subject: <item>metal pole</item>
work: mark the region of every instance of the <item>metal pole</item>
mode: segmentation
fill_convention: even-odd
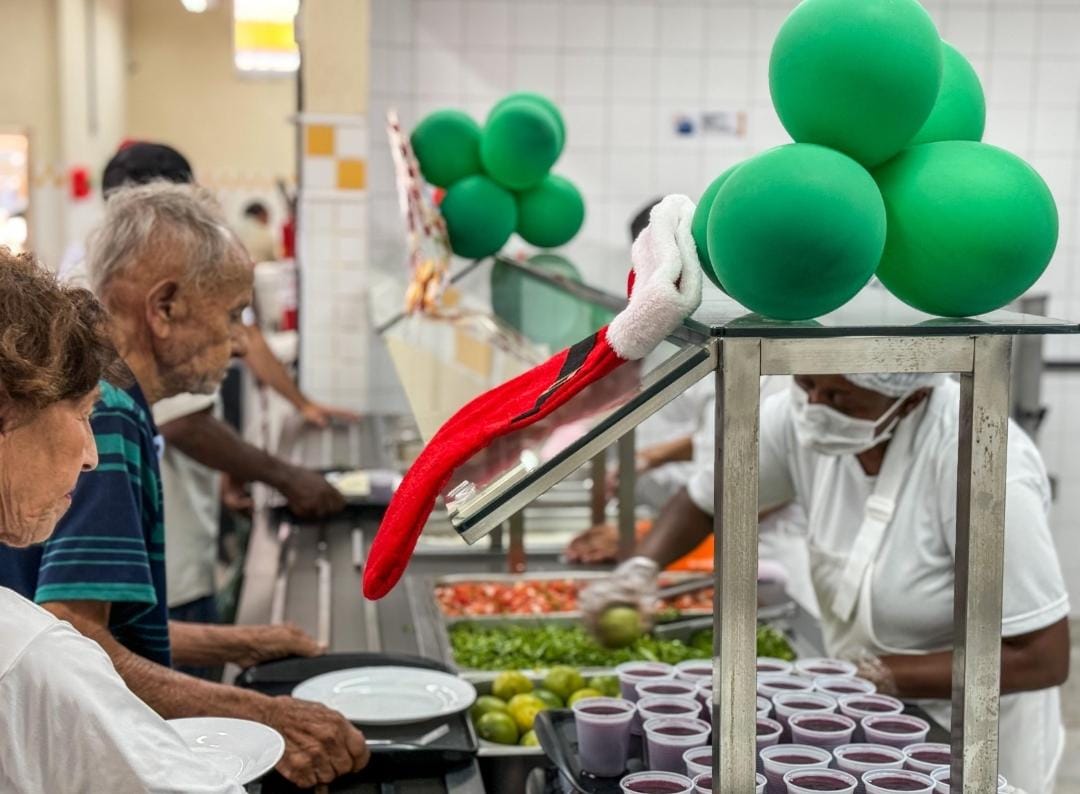
[[[622,561],[632,556],[636,546],[635,521],[636,458],[635,445],[635,431],[631,430],[619,439],[618,446],[618,513],[617,517],[618,539],[617,560]]]
[[[714,498],[715,565],[714,698],[713,716],[714,790],[717,794],[744,794],[755,789],[756,737],[755,719],[757,598],[759,417],[761,346],[759,339],[731,339],[721,342],[721,363],[717,373],[715,489]]]
[[[606,519],[606,449],[593,457],[590,463],[591,495],[591,526],[597,526],[602,525]]]
[[[998,735],[1006,462],[1008,431],[1011,338],[1007,336],[982,336],[974,338],[974,364],[971,374],[962,375],[957,493],[954,630],[956,639],[952,680],[952,791],[965,794],[982,794],[996,790],[998,765]]]
[[[527,563],[524,539],[525,526],[524,509],[510,517],[508,521],[509,529],[509,545],[507,559],[509,573],[523,573],[527,567]]]

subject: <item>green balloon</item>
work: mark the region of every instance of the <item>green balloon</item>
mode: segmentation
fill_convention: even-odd
[[[703,193],[692,218],[691,233],[694,240],[700,265],[704,273],[715,286],[726,292],[718,277],[710,259],[707,240],[708,219],[713,204],[720,189],[739,165],[735,165],[729,168],[714,180],[710,184]]]
[[[571,182],[561,176],[549,175],[535,187],[517,195],[518,216],[517,233],[532,245],[543,248],[554,248],[569,242],[579,231],[584,221],[585,207],[581,194]]]
[[[424,177],[430,184],[447,188],[466,176],[481,173],[480,144],[481,132],[479,124],[465,113],[457,110],[440,110],[430,114],[418,124],[411,136],[411,144]]]
[[[1055,249],[1058,235],[1058,216],[1053,197],[1045,182],[1027,163],[1007,151],[974,141],[930,142],[907,150],[874,173],[885,201],[888,223],[887,243],[876,275],[899,300],[933,315],[960,317],[978,315],[1001,307],[1025,292],[1042,275]]]
[[[924,124],[935,102],[941,81],[943,56],[940,38],[931,18],[916,0],[805,0],[786,18],[772,48],[769,77],[772,99],[781,122],[795,141],[822,145],[842,151],[868,167],[882,163],[901,150]]]
[[[947,42],[943,42],[944,52],[944,62],[942,82],[936,102],[929,117],[909,145],[939,141],[958,140],[981,141],[985,127],[986,109],[984,93],[977,74],[965,57]]]
[[[519,100],[530,102],[543,108],[552,114],[559,129],[559,151],[561,152],[565,145],[566,133],[565,122],[561,112],[551,99],[540,93],[527,91],[520,91],[508,95],[498,102],[493,108],[491,113],[505,105]]]
[[[547,174],[559,155],[559,133],[557,125],[550,113],[533,102],[517,101],[507,103],[490,115],[481,137],[480,151],[482,164],[489,176],[508,189],[522,191],[536,186]]]
[[[519,268],[496,261],[491,271],[490,279],[493,311],[495,315],[532,341],[547,345],[553,350],[561,350],[587,337],[609,321],[596,315],[591,304],[525,274]],[[528,264],[547,273],[562,276],[579,284],[582,280],[581,274],[573,264],[562,256],[551,254],[538,254],[528,259]]]
[[[492,255],[501,249],[515,229],[517,222],[517,208],[514,196],[486,176],[474,175],[461,180],[448,189],[440,207],[447,226],[451,247],[454,253],[461,257],[477,259]]]
[[[834,311],[855,295],[873,275],[885,243],[886,221],[882,199],[871,175],[852,159],[829,148],[808,144],[790,144],[766,152],[740,165],[719,191],[708,217],[708,249],[719,278],[729,294],[745,306],[766,317],[784,320],[806,320]]]

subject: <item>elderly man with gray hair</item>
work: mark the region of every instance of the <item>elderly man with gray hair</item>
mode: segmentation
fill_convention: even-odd
[[[230,662],[245,665],[290,655],[316,655],[324,650],[295,627],[214,626],[167,620],[163,512],[159,462],[160,441],[149,406],[178,393],[210,393],[218,386],[232,357],[243,354],[246,337],[240,316],[251,296],[252,276],[246,253],[226,226],[216,203],[198,188],[161,182],[122,190],[108,201],[105,220],[91,241],[88,263],[94,288],[109,313],[114,345],[134,377],[134,385],[124,391],[104,382],[91,422],[100,456],[100,467],[82,477],[72,496],[72,505],[49,542],[29,549],[0,549],[0,583],[22,593],[103,646],[129,688],[163,717],[228,716],[256,720],[277,728],[286,738],[286,750],[278,771],[300,786],[308,787],[363,768],[369,756],[362,734],[335,711],[287,697],[274,698],[193,678],[171,669],[172,664],[215,665]]]

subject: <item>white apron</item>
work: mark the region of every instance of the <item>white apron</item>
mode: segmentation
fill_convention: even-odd
[[[811,574],[821,613],[821,622],[827,654],[843,658],[856,658],[861,655],[920,655],[948,649],[891,648],[879,639],[873,624],[873,590],[874,570],[899,494],[911,464],[914,435],[923,414],[918,410],[899,423],[870,496],[857,536],[843,554],[821,547],[818,535],[822,522],[823,496],[836,480],[841,457],[825,457],[813,483],[808,532]],[[1000,708],[999,770],[1013,786],[1034,793],[1052,794],[1054,777],[1063,749],[1061,731],[1050,728],[1055,721],[1047,719],[1048,709],[1058,714],[1058,689],[1003,696]],[[917,702],[935,721],[948,730],[951,724],[951,704],[941,699]]]

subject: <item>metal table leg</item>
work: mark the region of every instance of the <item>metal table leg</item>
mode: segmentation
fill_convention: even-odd
[[[714,499],[715,567],[715,611],[718,627],[714,637],[714,681],[715,703],[713,713],[714,791],[723,794],[744,794],[755,789],[756,735],[755,721],[758,529],[758,453],[761,345],[758,339],[731,339],[721,343],[721,363],[717,373],[715,494]]]
[[[1005,494],[1011,350],[1011,336],[976,337],[973,372],[962,375],[956,533],[953,694],[952,727],[952,791],[974,794],[996,790],[998,762],[998,734]]]

